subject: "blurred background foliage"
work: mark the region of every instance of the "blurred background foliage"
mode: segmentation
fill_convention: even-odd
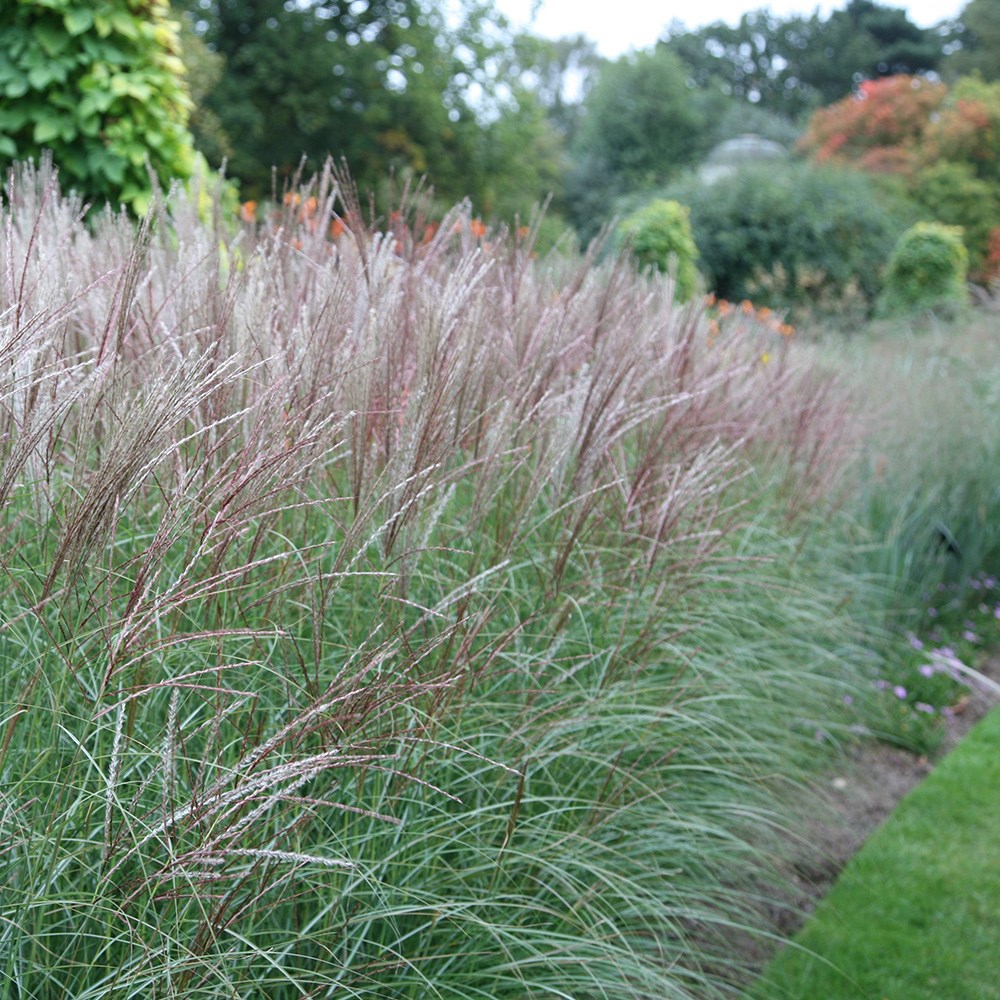
[[[972,280],[987,286],[996,278],[1000,225],[1000,12],[994,0],[970,0],[958,18],[927,28],[915,25],[901,9],[867,0],[852,0],[828,15],[778,17],[765,9],[748,12],[737,25],[715,24],[693,30],[674,20],[654,47],[608,61],[585,36],[548,39],[515,29],[488,0],[175,0],[170,6],[138,0],[53,0],[45,5],[19,0],[0,9],[0,28],[18,43],[0,53],[0,168],[50,147],[64,176],[87,198],[143,208],[151,188],[142,152],[161,184],[199,172],[190,146],[237,185],[243,202],[278,201],[300,170],[312,174],[329,157],[346,163],[375,216],[386,217],[404,187],[422,182],[436,213],[464,198],[486,223],[517,225],[547,203],[543,248],[570,227],[582,245],[619,219],[659,199],[678,199],[691,208],[704,282],[722,295],[752,293],[770,308],[798,308],[818,290],[821,306],[851,310],[874,301],[881,269],[872,262],[916,220],[962,226]],[[791,229],[768,180],[731,170],[708,181],[699,170],[720,144],[747,131],[782,144],[800,164],[791,182],[803,215]],[[159,27],[149,42],[184,65],[164,99],[123,85],[137,73],[127,46],[142,24]],[[115,48],[106,87],[120,90],[117,103],[75,123],[84,75],[105,58],[100,46]],[[54,47],[69,54],[66,74],[42,73],[31,60]],[[168,157],[156,145],[165,129],[148,126],[153,109],[177,131]],[[714,204],[740,210],[738,234],[723,234]],[[149,150],[115,149],[114,134],[146,134]],[[859,177],[839,181],[843,194],[826,201],[831,166]],[[860,237],[844,219],[862,219],[878,203]],[[32,101],[43,111],[41,127],[25,118]],[[827,241],[822,253],[810,245],[816,237]]]

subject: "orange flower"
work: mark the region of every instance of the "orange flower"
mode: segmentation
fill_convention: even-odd
[[[240,207],[240,216],[243,222],[252,223],[256,222],[257,201],[249,200],[242,203]]]
[[[787,323],[782,323],[779,328],[779,333],[783,336],[788,337],[792,336],[795,332],[795,328]]]
[[[480,218],[475,218],[470,221],[470,231],[475,238],[480,239],[487,234],[487,226]]]
[[[748,316],[752,315],[755,311],[753,304],[750,300],[745,299],[740,303],[740,307],[743,314]]]
[[[430,222],[425,225],[422,240],[424,245],[429,244],[433,239],[436,234],[439,227],[437,222]]]
[[[714,292],[707,295],[704,300],[706,307],[711,307],[715,305],[717,300]]]
[[[298,207],[301,203],[301,195],[297,192],[286,192],[283,198],[283,204]]]
[[[346,226],[343,220],[336,216],[331,222],[329,228],[330,238],[335,241],[339,239],[346,231]]]

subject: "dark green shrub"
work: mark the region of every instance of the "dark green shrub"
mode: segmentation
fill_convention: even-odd
[[[969,269],[973,279],[986,283],[989,279],[988,257],[990,237],[994,228],[1000,225],[1000,193],[996,183],[976,176],[971,166],[966,163],[941,161],[917,173],[912,185],[912,195],[925,218],[962,228],[962,239],[969,256]]]
[[[880,271],[899,235],[913,219],[909,205],[878,190],[870,179],[858,173],[836,168],[791,164],[785,166],[747,167],[710,184],[693,179],[667,190],[667,194],[690,206],[694,239],[700,253],[700,265],[713,292],[729,300],[751,299],[759,305],[791,309],[800,319],[809,314],[835,314],[846,310],[869,314],[880,290]]]
[[[886,270],[884,291],[879,300],[879,311],[884,315],[893,315],[925,309],[953,309],[964,304],[967,298],[966,282],[968,267],[968,253],[963,242],[961,228],[932,222],[920,222],[902,234],[893,251]]]
[[[65,188],[74,188],[83,198],[127,205],[141,215],[152,192],[147,163],[165,185],[172,178],[189,178],[195,169],[196,154],[186,124],[191,105],[184,86],[176,23],[168,19],[169,5],[163,0],[5,0],[0,10],[0,170],[15,160],[39,159],[44,149],[51,150]]]
[[[673,273],[676,280],[676,296],[679,301],[688,301],[694,292],[698,274],[695,262],[699,254],[691,230],[689,210],[677,201],[658,199],[632,213],[619,226],[619,237],[641,266]]]

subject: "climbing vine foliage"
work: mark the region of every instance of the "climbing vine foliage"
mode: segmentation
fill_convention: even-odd
[[[162,183],[191,176],[196,166],[196,156],[187,126],[190,102],[185,86],[176,22],[170,20],[167,0],[8,0],[0,5],[0,165],[5,170],[12,161],[38,157],[50,149],[66,188],[72,187],[88,200],[126,206],[140,214],[146,209],[151,193],[151,169]]]

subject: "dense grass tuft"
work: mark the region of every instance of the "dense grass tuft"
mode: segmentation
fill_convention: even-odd
[[[710,329],[698,306],[676,307],[671,282],[591,260],[534,259],[530,235],[482,234],[462,207],[426,231],[405,205],[386,231],[360,225],[352,195],[329,173],[263,222],[232,231],[177,194],[136,230],[126,218],[106,216],[88,228],[47,170],[14,173],[0,211],[0,620],[0,825],[0,979],[7,997],[249,996],[686,998],[730,995],[740,971],[727,943],[734,927],[764,933],[760,902],[771,890],[784,795],[844,720],[842,698],[870,681],[867,599],[825,548],[827,510],[852,440],[845,399],[780,337],[743,312]]]

